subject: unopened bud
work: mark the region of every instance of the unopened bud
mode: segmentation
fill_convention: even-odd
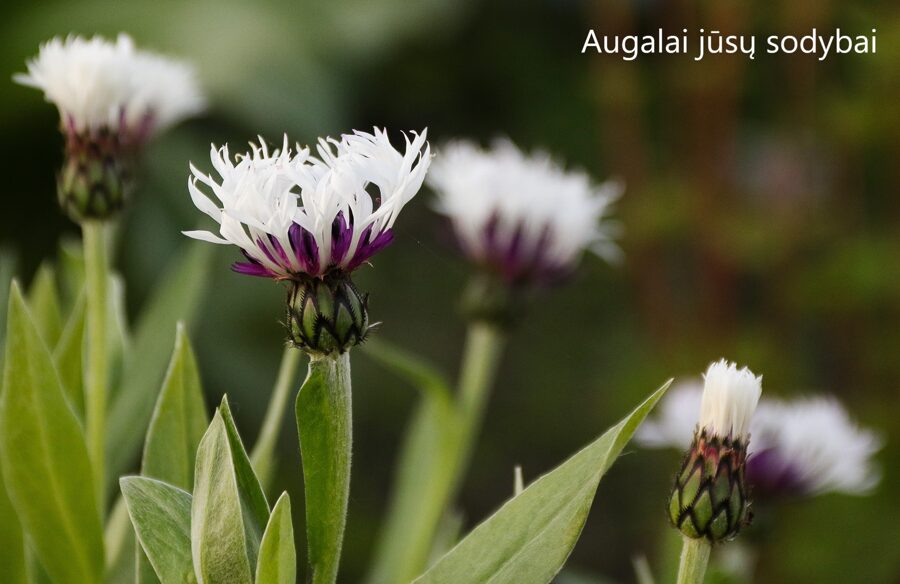
[[[130,172],[127,153],[123,149],[118,136],[105,130],[96,132],[86,132],[82,134],[69,133],[67,139],[65,161],[58,177],[57,187],[60,206],[74,220],[79,221],[85,219],[106,219],[114,215],[122,208],[130,182],[129,177]]]
[[[749,523],[751,514],[745,479],[746,447],[738,440],[709,435],[704,429],[696,433],[691,447],[687,453],[675,481],[669,502],[668,513],[671,523],[689,538],[705,538],[713,544],[734,538],[745,524]]]
[[[299,348],[313,355],[331,355],[344,352],[364,341],[370,329],[367,308],[368,295],[360,293],[348,276],[340,272],[319,278],[307,278],[292,282],[287,301],[287,327],[291,342]]]

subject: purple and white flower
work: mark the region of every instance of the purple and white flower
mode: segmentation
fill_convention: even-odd
[[[813,495],[828,492],[837,492],[849,494],[866,494],[880,481],[880,473],[871,460],[881,446],[881,439],[870,430],[859,428],[836,399],[825,397],[809,397],[787,402],[774,401],[763,404],[753,428],[753,454],[748,461],[747,471],[749,479],[757,490],[770,494],[796,494]]]
[[[619,251],[613,240],[617,228],[609,222],[603,220],[613,202],[621,195],[622,186],[614,181],[596,185],[584,172],[567,170],[545,153],[525,154],[508,140],[497,140],[489,151],[464,141],[447,144],[432,169],[428,181],[439,197],[437,209],[450,219],[459,245],[471,260],[498,274],[511,283],[543,283],[552,282],[570,273],[586,248],[610,260],[618,257]]]
[[[883,443],[876,434],[855,424],[838,401],[832,398],[819,396],[786,401],[762,398],[749,426],[750,441],[748,447],[747,478],[757,496],[813,495],[828,492],[863,494],[872,489],[880,480],[880,474],[872,459]],[[681,449],[689,447],[701,405],[703,387],[698,381],[688,381],[673,387],[660,405],[656,416],[644,422],[636,434],[637,441],[647,447],[656,448],[670,447]]]
[[[282,148],[270,151],[262,140],[247,153],[231,158],[227,146],[211,149],[211,162],[219,178],[202,172],[192,165],[188,188],[194,204],[221,225],[217,235],[205,230],[184,232],[188,237],[219,244],[232,244],[240,247],[247,261],[234,264],[235,272],[287,281],[322,276],[332,271],[349,273],[392,242],[394,223],[400,211],[419,191],[431,160],[430,147],[426,140],[426,131],[405,138],[405,149],[402,153],[393,147],[385,131],[376,128],[373,133],[355,131],[338,139],[320,139],[316,149],[317,157],[298,145],[292,151],[285,136]]]
[[[140,144],[153,134],[203,109],[205,101],[196,79],[193,68],[185,63],[152,52],[136,49],[131,37],[121,33],[114,43],[98,36],[87,39],[79,36],[57,37],[41,45],[38,55],[27,62],[27,73],[14,75],[14,80],[21,84],[42,90],[47,100],[59,108],[62,130],[69,136],[83,141],[92,136],[112,136],[125,145]]]

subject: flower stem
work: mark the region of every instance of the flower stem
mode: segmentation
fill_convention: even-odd
[[[352,408],[349,354],[335,356],[313,358],[309,364],[309,373],[297,397],[296,413],[302,460],[306,503],[306,524],[312,584],[333,584],[337,578],[349,498],[352,443]]]
[[[106,225],[101,221],[87,220],[82,222],[86,286],[88,352],[86,386],[86,429],[88,449],[94,471],[94,480],[101,511],[105,508],[105,448],[108,370],[107,322],[108,286],[108,259],[106,245]]]
[[[505,339],[502,329],[484,322],[477,321],[470,324],[461,369],[459,384],[458,406],[461,422],[458,450],[458,456],[455,481],[460,482],[464,476],[473,447],[480,429],[490,391],[494,383]]]
[[[438,529],[464,475],[496,374],[505,339],[502,329],[480,322],[474,322],[469,328],[461,367],[458,392],[446,401],[428,393],[424,396],[410,423],[395,478],[394,491],[372,570],[367,581],[371,584],[393,584],[397,582],[410,582],[426,568]]]
[[[696,539],[683,537],[683,544],[677,580],[677,584],[703,584],[711,549],[710,543],[704,539]]]
[[[261,429],[251,455],[252,464],[261,482],[265,487],[270,480],[274,467],[273,454],[284,417],[285,411],[295,379],[302,352],[293,346],[287,346],[284,350],[280,367]]]

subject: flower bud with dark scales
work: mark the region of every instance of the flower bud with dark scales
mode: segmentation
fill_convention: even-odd
[[[308,277],[291,281],[287,302],[287,317],[286,324],[291,343],[313,356],[326,356],[344,353],[354,346],[363,342],[373,327],[369,322],[367,307],[369,294],[360,293],[347,274],[336,271],[321,277]]]
[[[105,130],[95,132],[67,133],[65,161],[58,176],[57,185],[59,204],[69,217],[76,221],[87,219],[107,219],[117,214],[122,208],[131,186],[131,155],[123,145],[118,135]]]
[[[722,438],[709,434],[705,429],[698,431],[677,475],[669,501],[668,514],[671,523],[686,536],[694,539],[705,538],[711,543],[719,543],[736,537],[743,526],[749,524],[752,516],[745,478],[746,446],[740,439]]]

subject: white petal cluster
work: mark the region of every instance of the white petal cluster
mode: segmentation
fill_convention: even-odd
[[[752,451],[772,453],[766,464],[778,465],[792,473],[809,493],[837,492],[860,494],[867,492],[879,482],[880,475],[871,458],[881,448],[881,440],[873,432],[857,427],[841,405],[833,398],[813,397],[789,402],[774,401],[762,404],[753,428]],[[774,473],[780,469],[769,469]]]
[[[704,375],[704,387],[700,409],[699,426],[713,435],[722,437],[745,438],[749,432],[751,420],[756,409],[761,393],[761,377],[757,377],[747,368],[738,369],[736,364],[722,360],[711,364]]]
[[[469,256],[476,260],[488,260],[491,253],[486,231],[492,228],[494,242],[507,249],[514,237],[521,237],[520,249],[525,253],[540,253],[542,260],[560,268],[574,265],[584,249],[590,249],[611,260],[619,250],[612,241],[615,229],[611,224],[601,222],[611,203],[619,197],[622,191],[621,185],[610,181],[596,186],[587,174],[577,171],[567,171],[546,153],[525,154],[508,140],[497,140],[489,151],[469,142],[461,141],[447,144],[433,167],[427,182],[439,195],[438,210],[450,218],[461,244]]]
[[[289,278],[297,274],[318,275],[333,267],[352,269],[370,250],[365,247],[390,231],[400,211],[420,189],[431,160],[430,148],[426,140],[427,131],[405,138],[405,151],[401,153],[390,142],[386,132],[376,128],[373,133],[355,131],[338,139],[320,139],[316,149],[318,157],[298,145],[291,151],[286,135],[282,148],[270,151],[261,138],[259,145],[251,144],[251,150],[232,159],[227,146],[211,149],[211,163],[219,178],[202,172],[192,165],[188,186],[194,205],[220,224],[219,235],[206,231],[184,232],[190,237],[215,243],[238,245],[250,259],[276,278]]]
[[[880,474],[872,460],[883,443],[875,433],[857,426],[836,399],[819,396],[786,401],[762,398],[750,424],[749,463],[750,479],[788,476],[808,494],[835,492],[862,494],[874,487],[880,479]],[[703,394],[703,384],[699,381],[686,381],[672,388],[658,407],[657,415],[643,423],[636,433],[636,440],[644,446],[653,448],[670,447],[682,450],[690,447]]]
[[[57,37],[42,44],[38,55],[27,62],[28,72],[14,76],[16,82],[42,90],[47,100],[57,105],[65,129],[77,132],[105,130],[134,133],[157,131],[203,109],[204,100],[192,68],[185,63],[150,52],[136,49],[129,35],[120,34],[114,43],[98,36],[87,39],[79,36]]]

